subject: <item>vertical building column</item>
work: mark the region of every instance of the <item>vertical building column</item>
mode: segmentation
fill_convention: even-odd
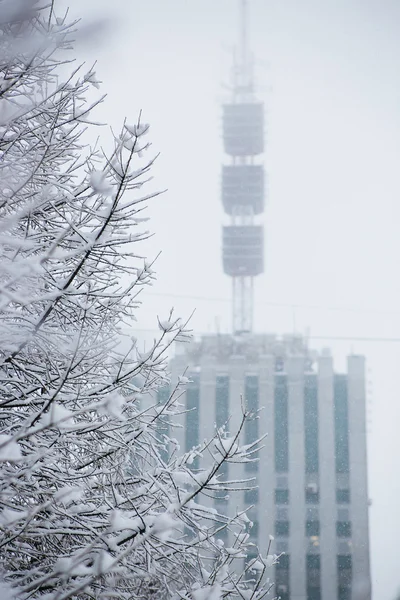
[[[367,449],[365,385],[365,358],[360,356],[348,356],[348,405],[350,472],[351,494],[352,543],[353,549],[353,571],[352,600],[368,600],[371,595],[369,552],[368,499],[367,466]]]
[[[216,393],[216,378],[215,361],[211,361],[208,357],[204,357],[204,359],[201,363],[200,394],[199,411],[199,443],[201,444],[205,440],[210,440],[215,434],[215,419],[216,409],[215,405]],[[213,506],[214,500],[208,495],[203,494],[200,499],[201,504],[208,506]],[[201,466],[204,467],[210,466],[211,460],[207,452],[205,454],[205,460],[201,460]]]
[[[170,418],[171,423],[178,425],[170,428],[170,432],[169,434],[171,438],[176,439],[180,447],[180,451],[181,453],[185,452],[185,424],[186,414],[179,414],[171,417]],[[185,371],[187,375],[188,365],[188,358],[184,355],[179,355],[174,357],[170,364],[171,366],[171,393],[175,390],[180,376],[184,376]],[[186,408],[186,390],[182,395],[181,393],[184,389],[184,387],[180,387],[176,394],[178,398],[177,402],[182,405],[181,409]],[[171,446],[171,452],[173,449]]]
[[[230,384],[229,395],[229,413],[230,417],[229,426],[229,433],[232,437],[238,429],[242,418],[242,409],[241,398],[244,397],[245,361],[245,357],[240,355],[230,356],[229,365]],[[237,508],[241,510],[244,508],[243,494],[233,493],[230,498],[229,507],[229,513],[232,517],[236,512]],[[229,479],[240,479],[244,477],[244,470],[242,464],[229,463]],[[243,443],[244,435],[244,431],[242,431],[241,443]]]
[[[266,437],[262,443],[264,447],[260,450],[259,457],[258,479],[259,491],[258,497],[259,527],[259,545],[261,553],[265,556],[269,542],[269,535],[274,534],[274,518],[275,514],[274,499],[275,478],[274,473],[275,469],[274,460],[274,379],[275,361],[272,355],[260,356],[259,383],[259,405],[261,409],[260,416],[260,436],[267,434]]]
[[[304,356],[292,356],[287,359],[287,366],[289,393],[289,408],[288,412],[289,430],[289,479],[290,501],[289,516],[290,514],[289,551],[291,559],[290,566],[290,598],[298,600],[306,600],[306,569],[305,546],[305,520],[306,516],[305,503],[305,484],[304,419]]]
[[[318,402],[319,424],[319,451],[320,513],[321,531],[320,535],[321,571],[321,597],[325,600],[337,600],[337,572],[336,549],[336,471],[335,452],[334,419],[333,374],[333,359],[329,356],[321,356],[318,361]]]

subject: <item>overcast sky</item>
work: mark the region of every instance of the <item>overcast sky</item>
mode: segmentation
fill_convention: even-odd
[[[400,480],[399,397],[400,343],[395,341],[356,341],[359,337],[400,339],[400,177],[400,1],[394,0],[251,0],[251,32],[253,49],[259,61],[257,72],[260,94],[267,106],[267,149],[265,163],[269,179],[269,196],[263,220],[266,232],[266,270],[256,281],[255,330],[282,333],[310,331],[313,348],[331,347],[338,370],[344,368],[344,356],[353,351],[368,356],[368,396],[371,547],[374,600],[392,599],[400,586],[398,547],[400,536]],[[134,122],[140,109],[151,124],[154,152],[162,152],[154,171],[156,188],[169,190],[149,205],[150,226],[155,235],[146,246],[151,257],[163,250],[157,264],[158,281],[151,292],[147,292],[138,327],[144,330],[155,329],[157,312],[163,317],[172,304],[183,317],[196,308],[192,323],[196,332],[214,331],[217,322],[222,331],[230,331],[230,279],[221,273],[221,225],[224,219],[219,194],[222,154],[220,105],[226,94],[221,84],[228,79],[232,47],[236,41],[238,28],[237,0],[69,0],[73,16],[82,16],[85,25],[103,16],[109,25],[86,44],[78,42],[78,59],[98,60],[97,71],[108,97],[96,117],[118,128],[124,116]],[[324,336],[354,339],[318,339]]]

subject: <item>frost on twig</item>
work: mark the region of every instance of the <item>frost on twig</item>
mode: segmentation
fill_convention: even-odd
[[[55,2],[43,3],[43,9],[29,1],[0,3],[1,52],[0,95],[0,522],[0,591],[20,600],[92,600],[96,598],[237,598],[261,598],[267,590],[263,585],[266,562],[261,556],[242,571],[237,566],[249,549],[248,522],[243,513],[228,518],[202,505],[202,497],[245,488],[246,482],[227,482],[220,479],[221,464],[251,459],[251,449],[239,445],[240,430],[227,439],[221,432],[201,447],[181,456],[174,440],[161,432],[180,412],[179,396],[185,376],[162,406],[156,400],[157,389],[168,381],[166,365],[168,347],[175,341],[186,341],[189,335],[186,324],[171,313],[159,322],[159,336],[144,354],[133,339],[123,355],[118,344],[124,324],[132,324],[139,304],[137,291],[154,280],[153,264],[138,258],[136,247],[149,233],[142,230],[142,205],[153,196],[141,192],[154,160],[141,161],[149,148],[147,124],[123,124],[110,155],[86,148],[82,142],[83,125],[96,104],[88,104],[84,97],[89,87],[101,84],[92,70],[83,76],[78,68],[62,80],[59,67],[63,62],[63,50],[70,47],[74,27],[56,14]],[[193,470],[193,455],[209,454],[208,468]],[[234,541],[226,548],[218,533],[228,527]]]

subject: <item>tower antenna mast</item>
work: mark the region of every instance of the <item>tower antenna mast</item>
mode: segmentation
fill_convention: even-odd
[[[232,277],[232,313],[234,334],[249,333],[253,330],[254,277],[264,271],[264,237],[263,226],[256,223],[256,217],[264,211],[264,166],[256,162],[258,157],[264,152],[264,105],[257,101],[254,94],[253,67],[249,43],[249,0],[240,0],[240,45],[234,65],[233,90],[232,102],[223,106],[223,135],[225,152],[230,158],[229,164],[223,164],[222,183],[222,200],[225,212],[230,216],[230,224],[223,228],[223,262],[224,272]]]

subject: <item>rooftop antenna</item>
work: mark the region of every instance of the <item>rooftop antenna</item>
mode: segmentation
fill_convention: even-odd
[[[263,226],[256,223],[256,217],[263,213],[265,199],[264,166],[256,161],[264,151],[264,104],[257,101],[254,93],[253,62],[249,45],[249,0],[240,0],[240,33],[239,48],[234,54],[232,102],[223,105],[223,138],[225,154],[229,156],[229,163],[222,166],[222,201],[225,212],[230,218],[230,224],[223,228],[223,267],[226,274],[232,277],[232,328],[234,334],[252,333],[253,328],[254,277],[264,272],[264,235]]]

